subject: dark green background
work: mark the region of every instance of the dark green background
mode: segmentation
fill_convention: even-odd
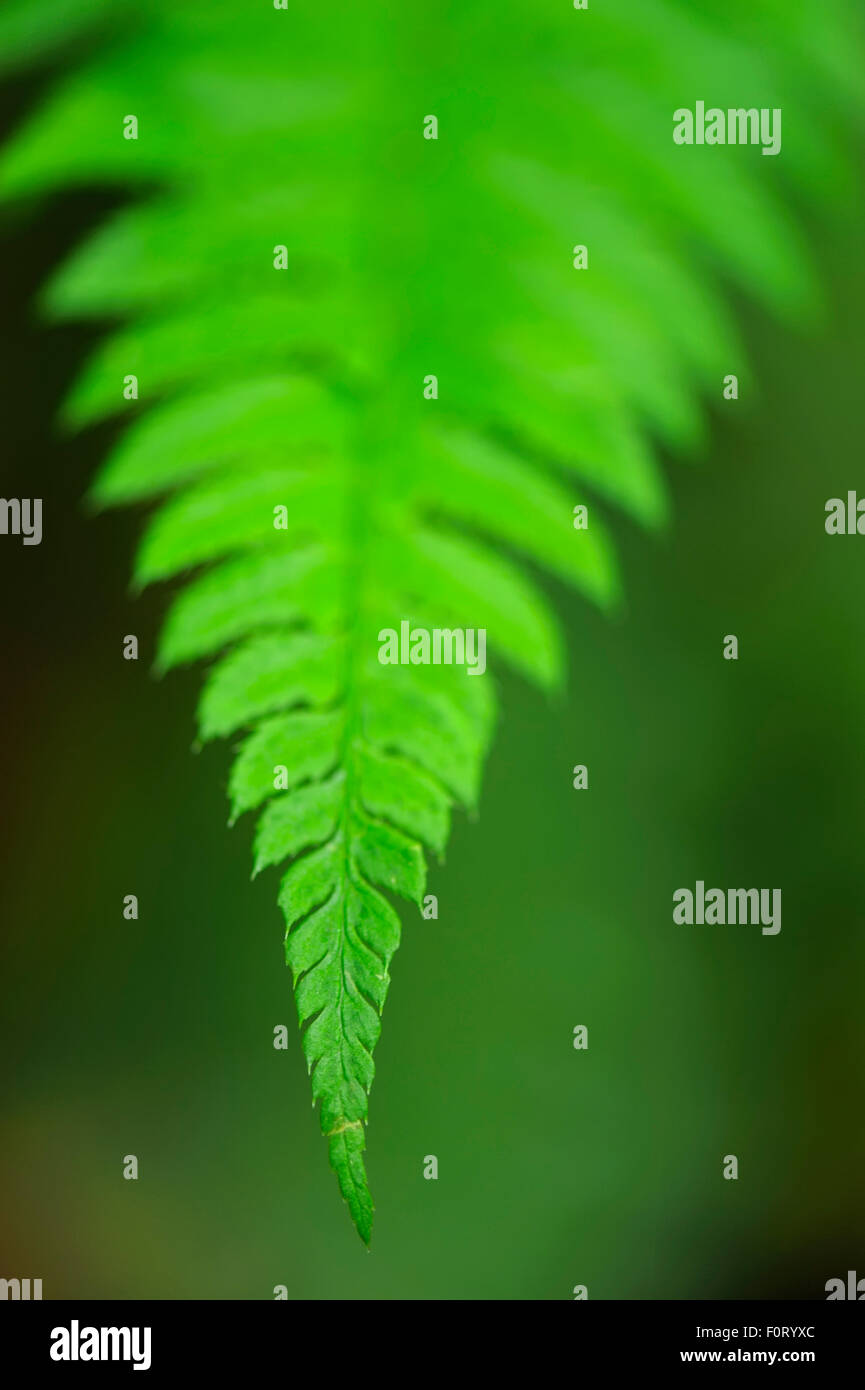
[[[865,485],[861,440],[863,282],[861,202],[844,223],[810,228],[827,283],[824,321],[796,334],[743,308],[760,399],[716,404],[700,462],[669,462],[675,516],[668,535],[648,537],[614,514],[629,608],[611,623],[565,592],[555,594],[572,650],[569,695],[558,707],[509,679],[477,824],[457,818],[446,867],[433,872],[439,921],[406,920],[377,1056],[367,1154],[377,1213],[371,1254],[363,1251],[339,1199],[310,1101],[283,952],[274,872],[249,883],[251,825],[226,830],[227,747],[191,755],[197,670],[154,682],[147,670],[166,593],[129,594],[128,578],[140,513],[87,518],[80,500],[112,430],[63,440],[51,422],[94,333],[41,328],[32,309],[33,290],[110,203],[97,191],[5,213],[1,228],[3,495],[45,498],[43,545],[0,537],[3,604],[2,760],[6,822],[2,899],[4,1115],[0,1147],[1,1275],[43,1278],[45,1297],[269,1298],[284,1283],[291,1298],[568,1298],[578,1282],[595,1298],[824,1298],[825,1280],[865,1266],[862,838],[865,824],[865,538],[826,537],[824,501]],[[700,878],[712,885],[782,887],[783,931],[773,939],[752,928],[674,928],[671,892]],[[6,88],[5,127],[39,95],[33,84]],[[124,634],[139,634],[142,661],[120,659]],[[589,764],[590,790],[571,790],[573,763]],[[739,636],[739,663],[721,660],[722,637]],[[122,897],[139,894],[140,921],[123,921]],[[722,1157],[738,1154],[739,1182],[722,1181]],[[122,1157],[139,1156],[139,1182],[122,1181]],[[289,1024],[290,1051],[273,1051],[272,1029]],[[589,1026],[589,1052],[572,1049],[575,1024]],[[438,1155],[439,1181],[423,1181],[425,1154]]]

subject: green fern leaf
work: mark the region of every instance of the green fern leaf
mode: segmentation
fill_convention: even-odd
[[[208,0],[11,0],[0,17],[0,53],[6,67],[76,44],[74,65],[12,141],[0,163],[0,196],[20,199],[72,184],[115,183],[139,195],[75,250],[41,297],[54,319],[110,316],[123,322],[99,345],[64,407],[65,424],[78,429],[127,410],[120,387],[133,374],[149,406],[127,428],[92,488],[93,506],[152,506],[134,572],[138,586],[185,576],[162,631],[157,670],[211,660],[197,716],[201,740],[240,737],[229,783],[232,821],[254,811],[254,873],[277,866],[302,1042],[332,1164],[359,1234],[369,1241],[373,1210],[363,1160],[374,1052],[401,924],[391,898],[423,904],[427,854],[443,855],[453,806],[475,807],[496,713],[492,679],[447,666],[381,666],[378,633],[398,626],[486,629],[491,656],[549,692],[563,682],[559,631],[533,570],[546,571],[605,609],[618,602],[620,581],[602,513],[615,506],[645,526],[662,526],[669,508],[655,449],[692,450],[701,438],[700,395],[746,361],[720,286],[729,282],[793,317],[815,305],[807,248],[784,203],[828,174],[843,193],[850,170],[836,133],[838,118],[863,109],[861,42],[850,5],[838,0],[792,12],[781,0],[630,0],[580,13],[568,5],[371,6],[330,9]],[[786,106],[797,119],[779,171],[749,150],[675,148],[670,113],[697,92],[726,105]],[[570,247],[591,246],[590,269],[576,274]],[[421,138],[426,112],[437,113],[439,139]],[[590,506],[589,529],[573,528],[575,506]],[[128,113],[140,122],[136,141],[121,136]]]

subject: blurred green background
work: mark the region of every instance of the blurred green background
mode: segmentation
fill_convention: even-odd
[[[371,1254],[356,1239],[329,1171],[299,1047],[273,872],[249,883],[251,824],[226,830],[227,746],[191,755],[198,670],[155,682],[147,671],[166,594],[129,595],[128,578],[140,513],[87,518],[80,500],[116,426],[64,440],[51,422],[95,330],[39,326],[32,293],[110,204],[96,192],[4,212],[1,224],[3,495],[44,497],[43,545],[2,538],[4,839],[1,958],[4,1095],[0,1165],[0,1275],[43,1278],[45,1297],[269,1298],[278,1283],[295,1299],[567,1299],[581,1282],[593,1298],[823,1298],[825,1280],[865,1266],[862,829],[865,824],[865,540],[825,536],[824,501],[864,484],[859,433],[863,367],[863,200],[834,226],[809,226],[827,280],[824,322],[797,335],[741,306],[761,398],[717,403],[704,458],[668,466],[675,512],[669,535],[648,537],[612,512],[629,607],[610,622],[564,591],[554,593],[572,651],[569,696],[554,706],[515,680],[503,680],[503,712],[477,824],[457,818],[445,868],[433,870],[439,921],[405,920],[371,1093],[368,1165],[377,1211]],[[774,939],[749,928],[673,928],[672,891],[695,882],[783,888],[783,931]],[[4,127],[39,97],[39,81],[5,86]],[[142,661],[120,659],[124,634],[139,634]],[[721,660],[723,634],[739,635],[739,663]],[[573,791],[571,767],[588,763],[590,789]],[[739,1182],[722,1181],[722,1157],[738,1154]],[[122,919],[126,893],[140,896],[140,920]],[[588,1025],[589,1051],[573,1051],[573,1026]],[[122,1159],[137,1154],[140,1180],[123,1181]],[[271,1046],[279,1023],[292,1035],[287,1053]],[[439,1158],[439,1181],[423,1180],[426,1154]]]

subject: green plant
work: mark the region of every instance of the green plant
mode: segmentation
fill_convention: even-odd
[[[667,500],[654,449],[693,450],[701,436],[699,398],[746,365],[720,286],[727,280],[792,317],[815,307],[807,247],[784,211],[783,196],[830,182],[842,197],[849,175],[834,127],[863,96],[856,26],[847,5],[829,0],[791,15],[782,0],[715,0],[695,13],[686,0],[630,0],[611,9],[513,3],[277,9],[262,0],[146,0],[27,0],[0,16],[0,53],[10,65],[80,41],[74,64],[4,153],[0,191],[8,200],[71,184],[118,183],[140,194],[80,247],[46,289],[43,308],[55,317],[118,317],[66,403],[66,423],[78,428],[124,410],[123,381],[136,376],[148,408],[128,426],[92,490],[98,505],[160,502],[148,523],[134,572],[139,586],[195,572],[173,601],[159,647],[158,669],[213,658],[199,708],[200,738],[241,737],[230,780],[232,818],[258,810],[254,872],[290,860],[280,891],[303,1043],[332,1163],[359,1234],[368,1242],[373,1211],[362,1159],[374,1049],[401,923],[387,893],[423,902],[426,852],[444,853],[452,803],[474,808],[495,712],[491,682],[448,667],[381,667],[377,633],[400,623],[487,628],[492,655],[549,691],[564,678],[557,624],[530,568],[545,569],[603,607],[618,599],[617,571],[601,513],[613,503],[647,526],[664,522]],[[682,149],[671,142],[671,111],[702,93],[722,104],[782,107],[796,119],[778,162],[749,149]],[[590,500],[590,525],[574,530],[573,508]],[[589,269],[574,270],[573,244],[589,247]],[[439,139],[422,138],[426,115],[436,114]],[[138,139],[122,138],[127,116],[136,116]],[[436,375],[438,399],[422,389]]]

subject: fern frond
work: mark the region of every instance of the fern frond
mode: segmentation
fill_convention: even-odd
[[[368,1242],[373,1211],[362,1158],[374,1053],[401,923],[390,897],[423,903],[427,853],[443,854],[452,806],[475,807],[496,711],[490,678],[447,667],[380,665],[377,634],[409,620],[415,627],[486,628],[491,654],[548,691],[564,678],[560,634],[532,569],[545,570],[604,608],[618,600],[618,572],[601,513],[612,504],[648,527],[663,524],[669,507],[655,449],[692,450],[702,436],[699,397],[745,360],[721,287],[730,282],[791,316],[814,305],[808,251],[785,206],[788,192],[810,191],[821,169],[843,190],[848,171],[835,126],[863,103],[861,48],[851,8],[837,0],[792,12],[781,0],[634,0],[577,13],[567,4],[393,6],[275,8],[240,0],[15,0],[0,17],[0,52],[9,66],[78,39],[79,61],[10,144],[0,165],[0,195],[21,198],[72,184],[117,183],[141,195],[80,246],[46,288],[42,307],[55,318],[111,316],[122,321],[94,353],[64,408],[67,425],[80,428],[123,411],[122,380],[136,375],[147,409],[135,416],[92,488],[95,505],[152,504],[134,573],[139,586],[192,575],[172,602],[157,655],[158,670],[211,660],[198,713],[200,739],[239,738],[230,784],[231,820],[255,811],[254,872],[286,864],[279,895],[304,1049],[332,1165],[360,1236]],[[670,138],[671,112],[697,95],[725,105],[783,106],[792,118],[779,170],[746,149],[677,149]],[[571,516],[577,504],[590,504],[590,527],[576,532]],[[589,270],[574,272],[573,244],[590,247]],[[421,138],[427,112],[438,116],[439,139]],[[139,120],[138,140],[121,138],[128,114]],[[422,384],[437,376],[439,397],[427,400]],[[275,269],[274,248],[285,247],[286,270]]]

